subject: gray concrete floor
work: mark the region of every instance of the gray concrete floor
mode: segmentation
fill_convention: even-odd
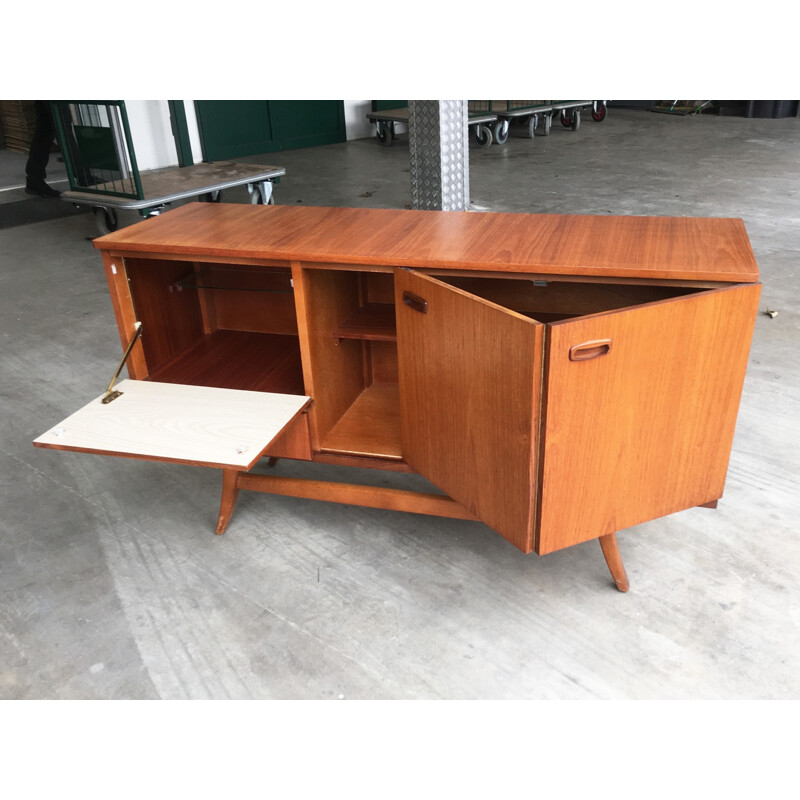
[[[98,255],[86,238],[96,233],[89,214],[0,231],[1,532],[0,539],[0,698],[564,698],[798,698],[800,665],[800,544],[798,540],[800,443],[799,292],[800,224],[800,119],[764,120],[708,116],[686,118],[612,109],[602,124],[585,121],[578,133],[560,129],[533,141],[513,132],[506,146],[471,151],[472,202],[490,211],[737,216],[747,225],[764,283],[762,305],[780,313],[758,317],[724,500],[717,511],[693,509],[621,532],[619,542],[633,588],[626,596],[614,589],[596,541],[543,557],[525,556],[481,524],[244,493],[225,537],[213,536],[220,480],[216,471],[33,449],[31,439],[103,390],[119,357],[119,342]],[[275,191],[278,204],[402,207],[409,202],[408,147],[402,139],[387,149],[370,140],[251,158],[285,166],[288,174]],[[364,479],[387,485],[420,485],[416,477],[369,472]],[[330,474],[326,467],[280,463],[278,470],[305,475]],[[25,197],[16,190],[0,194],[0,203]],[[232,191],[225,201],[244,201]]]

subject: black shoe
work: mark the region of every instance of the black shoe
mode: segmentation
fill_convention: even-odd
[[[26,183],[26,193],[45,197],[54,198],[60,196],[60,192],[52,188],[43,180],[28,180]]]

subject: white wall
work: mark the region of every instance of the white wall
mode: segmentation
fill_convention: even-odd
[[[374,135],[374,125],[370,121],[366,119],[366,115],[371,109],[371,100],[343,100],[344,108],[346,132],[347,141],[356,139],[367,138]]]
[[[126,106],[139,170],[154,169],[178,165],[178,158],[170,122],[168,101],[164,100],[126,100]],[[344,100],[346,136],[347,140],[366,138],[374,135],[374,126],[366,118],[366,114],[371,110],[370,100]],[[185,109],[193,159],[196,164],[202,161],[202,150],[198,125],[193,100],[183,100]]]
[[[197,120],[194,100],[183,100],[184,104],[188,130],[189,134],[193,159],[196,164],[203,160],[201,140]]]
[[[176,148],[171,128],[168,104],[166,100],[126,100],[125,103],[131,131],[131,136],[139,170],[153,169],[177,165],[178,161]]]

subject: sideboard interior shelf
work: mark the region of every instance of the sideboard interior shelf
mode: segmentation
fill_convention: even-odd
[[[387,341],[396,342],[397,337],[394,305],[389,303],[368,303],[355,311],[333,331],[333,336],[338,339],[355,339],[373,341]]]

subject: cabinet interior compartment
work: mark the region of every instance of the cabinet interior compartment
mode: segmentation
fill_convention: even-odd
[[[543,281],[526,278],[492,278],[461,276],[440,277],[443,282],[544,323],[554,322],[577,317],[606,312],[694,293],[701,290],[695,287],[637,284],[576,282],[564,281]]]
[[[371,273],[367,272],[360,275],[359,304],[333,331],[334,337],[355,339],[367,341],[382,341],[397,342],[396,328],[393,275],[385,273]]]
[[[303,270],[304,292],[306,300],[311,383],[316,388],[312,420],[319,449],[325,452],[401,460],[397,351],[394,318],[393,278],[391,274],[337,270],[323,270],[309,267]]]
[[[142,324],[142,345],[147,365],[147,379],[155,381],[289,394],[305,394],[290,267],[281,265],[248,266],[136,258],[126,259],[125,265],[136,317]]]

